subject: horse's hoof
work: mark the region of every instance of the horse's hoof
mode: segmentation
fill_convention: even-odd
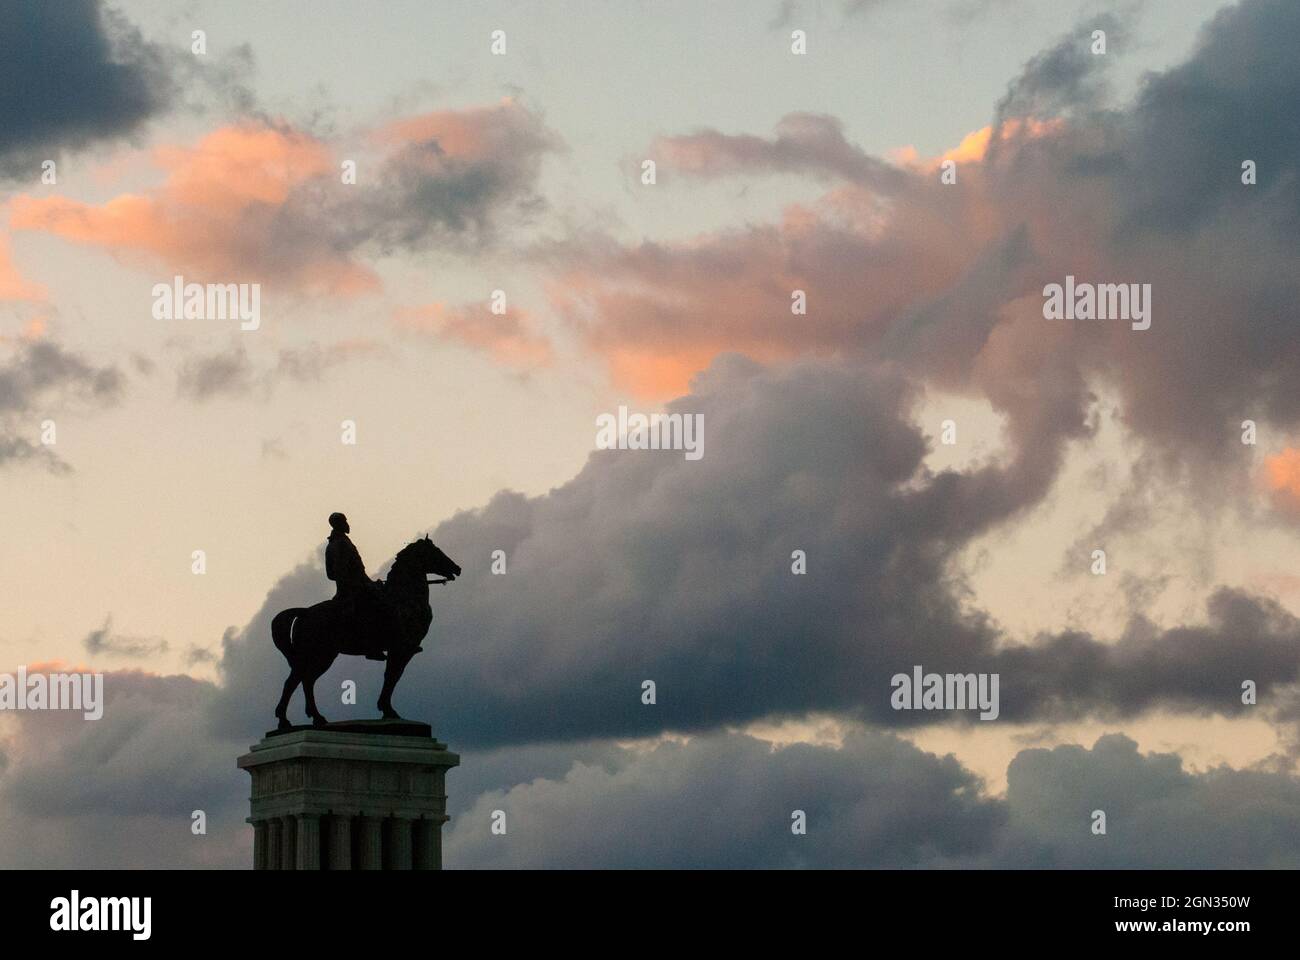
[[[396,720],[401,719],[400,715],[394,710],[390,708],[382,711],[382,718],[388,720]]]
[[[277,730],[283,731],[291,728],[291,724],[286,717],[279,717],[277,726]]]
[[[312,719],[312,723],[314,727],[324,727],[328,725],[328,722],[323,715],[317,714]]]

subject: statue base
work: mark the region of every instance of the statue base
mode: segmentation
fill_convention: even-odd
[[[332,723],[322,727],[306,725],[270,732],[236,763],[252,777],[251,814],[247,821],[254,827],[254,869],[346,870],[353,869],[441,869],[441,829],[446,820],[445,772],[459,763],[459,757],[433,738],[428,724],[405,720],[363,720]]]
[[[345,733],[376,734],[432,738],[431,725],[423,722],[404,719],[365,719],[330,722],[321,726],[310,724],[301,724],[266,732],[264,739],[302,731],[320,731]]]

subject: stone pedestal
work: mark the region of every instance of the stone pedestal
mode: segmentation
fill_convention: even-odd
[[[406,721],[358,721],[270,732],[237,761],[252,777],[250,825],[254,828],[254,869],[312,870],[329,869],[441,870],[441,827],[446,820],[445,771],[459,764],[459,757],[433,738],[428,725]]]

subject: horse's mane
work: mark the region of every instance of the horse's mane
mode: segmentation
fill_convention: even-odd
[[[389,573],[389,579],[393,579],[396,573],[398,580],[404,576],[409,576],[409,566],[415,559],[415,550],[424,538],[418,538],[401,549],[396,555]]]

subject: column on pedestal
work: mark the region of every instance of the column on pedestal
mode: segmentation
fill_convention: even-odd
[[[328,864],[329,870],[350,870],[352,866],[352,818],[345,814],[336,814],[329,816]]]
[[[296,868],[296,826],[295,817],[291,816],[280,817],[281,829],[281,841],[280,870],[292,870]]]
[[[254,830],[254,870],[268,870],[267,834],[268,830],[266,821],[254,821],[252,825]]]
[[[424,817],[414,823],[415,858],[415,870],[442,870],[441,833],[442,819],[437,817]]]
[[[389,869],[396,870],[409,870],[413,868],[413,823],[411,819],[399,816],[395,816],[388,821],[390,846],[389,853]]]
[[[301,814],[296,817],[296,847],[295,870],[318,870],[320,866],[320,817],[314,814]]]
[[[282,836],[282,826],[279,818],[270,818],[264,822],[266,833],[266,870],[281,870]]]
[[[382,819],[372,816],[362,816],[359,821],[360,836],[359,853],[360,862],[359,868],[365,870],[383,870],[383,840]]]

